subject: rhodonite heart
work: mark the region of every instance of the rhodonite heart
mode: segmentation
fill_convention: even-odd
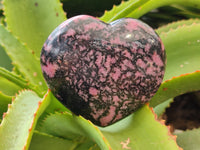
[[[41,54],[41,65],[43,73],[49,87],[55,96],[68,108],[77,115],[81,115],[95,124],[101,126],[106,126],[112,124],[121,119],[127,116],[136,110],[142,105],[149,101],[158,89],[163,79],[165,67],[165,54],[164,47],[160,39],[152,28],[138,20],[129,18],[120,19],[108,24],[102,22],[96,18],[85,15],[80,15],[67,20],[57,27],[50,35],[44,44]]]

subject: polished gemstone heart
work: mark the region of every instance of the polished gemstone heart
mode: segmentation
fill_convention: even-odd
[[[163,79],[165,67],[165,54],[164,47],[160,39],[153,29],[144,23],[138,20],[129,18],[125,18],[117,20],[109,24],[107,24],[93,17],[85,15],[80,15],[67,20],[57,27],[50,35],[44,44],[41,54],[41,65],[43,73],[49,87],[57,98],[59,100],[76,115],[81,115],[95,124],[101,126],[106,126],[112,124],[134,112],[136,110],[151,99],[158,89]]]

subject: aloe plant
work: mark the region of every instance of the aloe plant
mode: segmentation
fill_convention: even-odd
[[[99,19],[108,23],[117,19],[125,17],[140,18],[144,15],[148,15],[151,10],[166,6],[175,6],[180,9],[183,15],[196,18],[174,22],[156,29],[164,44],[166,49],[167,59],[166,71],[163,82],[160,87],[155,96],[151,99],[150,103],[145,105],[131,115],[114,124],[104,128],[93,125],[90,121],[85,119],[81,116],[77,116],[73,114],[57,100],[48,88],[41,71],[39,59],[42,46],[45,41],[54,28],[62,22],[66,20],[66,14],[62,8],[61,3],[57,0],[42,0],[38,1],[32,0],[4,0],[0,6],[0,10],[5,14],[0,16],[0,59],[2,60],[0,70],[0,150],[57,150],[83,150],[87,149],[98,150],[121,150],[125,149],[138,150],[161,150],[176,150],[180,149],[189,150],[193,150],[198,149],[200,136],[199,129],[191,130],[174,135],[169,131],[169,127],[165,126],[164,121],[157,119],[164,111],[174,97],[184,93],[196,91],[200,90],[200,64],[199,60],[200,56],[199,50],[200,40],[199,34],[200,30],[200,21],[193,11],[200,8],[200,0],[130,0],[122,3],[105,12]]]

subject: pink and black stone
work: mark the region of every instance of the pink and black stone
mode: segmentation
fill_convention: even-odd
[[[161,40],[151,27],[140,21],[135,19],[127,18],[120,19],[108,24],[102,22],[96,18],[85,15],[80,15],[67,20],[57,27],[50,35],[44,44],[41,54],[41,65],[43,73],[49,87],[55,96],[68,108],[76,115],[81,115],[95,124],[101,126],[106,126],[112,124],[129,115],[151,99],[158,89],[162,81],[164,74],[166,57],[164,47]]]

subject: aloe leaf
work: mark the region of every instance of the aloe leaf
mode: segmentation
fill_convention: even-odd
[[[13,67],[11,63],[11,60],[10,59],[3,48],[3,47],[0,46],[0,66],[5,68],[10,71],[11,71]]]
[[[77,146],[74,150],[101,150],[97,144],[95,143],[93,142],[95,141],[92,141],[88,139],[83,142],[85,143],[81,143],[78,145]]]
[[[153,108],[154,111],[159,118],[165,111],[167,107],[168,108],[173,101],[173,98],[172,98],[168,100],[167,100]]]
[[[54,136],[61,137],[67,139],[72,140],[79,137],[80,138],[84,135],[82,130],[80,129],[78,124],[72,119],[74,119],[73,115],[66,112],[62,113],[59,113],[51,114],[45,118],[45,119],[42,124],[41,128],[38,130],[41,132],[47,133]]]
[[[34,132],[29,149],[30,150],[74,150],[74,149],[77,145],[77,143],[70,140],[64,139],[57,137],[44,133],[36,131],[34,131]]]
[[[170,80],[164,81],[155,95],[151,100],[150,103],[152,107],[154,107],[161,103],[162,103],[170,98],[175,97],[182,94],[197,91],[199,91],[200,89],[199,84],[200,86],[200,71],[195,71],[197,72],[189,73],[175,77]]]
[[[157,121],[152,111],[148,106],[144,106],[144,107],[136,112],[132,115],[115,124],[105,128],[97,128],[91,123],[80,116],[74,116],[68,113],[58,113],[49,115],[44,121],[40,130],[40,132],[45,132],[54,136],[58,136],[70,140],[75,140],[78,142],[82,141],[84,143],[79,145],[80,147],[84,145],[86,138],[96,142],[100,148],[105,150],[108,149],[119,149],[127,148],[139,150],[142,149],[148,149],[148,147],[152,147],[152,149],[158,149],[160,148],[168,150],[169,149],[179,149],[179,147],[177,146],[173,136],[169,132],[168,128],[162,123]],[[111,148],[109,145],[110,142]],[[102,131],[101,133],[99,129]]]
[[[169,106],[170,108],[170,104],[175,100],[172,98],[171,98],[167,100],[153,108],[154,111],[157,116],[160,117],[165,111]]]
[[[177,138],[177,144],[181,146],[184,150],[199,150],[200,136],[200,129],[192,129],[194,130],[181,131],[177,133],[176,132]]]
[[[21,90],[21,88],[12,82],[11,82],[8,80],[0,76],[0,91],[5,94],[9,96],[15,96],[16,93],[20,90]]]
[[[34,91],[40,96],[42,97],[41,92],[38,88],[37,86],[33,85],[24,79],[20,76],[13,73],[14,72],[9,72],[9,71],[5,69],[0,67],[0,77],[1,75],[0,80],[1,82],[0,87],[0,91],[2,91],[6,94],[11,95],[15,95],[19,90],[24,89],[30,89]],[[9,87],[7,86],[10,85]]]
[[[8,106],[8,111],[4,115],[3,119],[0,126],[0,149],[5,150],[14,150],[12,149],[19,150],[23,150],[21,149],[27,150],[29,146],[30,142],[33,132],[35,126],[37,122],[38,118],[47,106],[49,102],[49,99],[48,94],[42,99],[35,94],[34,92],[30,91],[23,91],[18,95],[12,103],[12,104]]]
[[[100,16],[100,20],[104,21],[109,23],[117,19],[124,18],[122,17],[127,17],[138,18],[150,11],[157,8],[164,6],[170,5],[172,4],[176,4],[184,6],[189,6],[193,7],[200,8],[200,1],[196,0],[191,1],[185,0],[161,0],[163,1],[157,0],[130,0],[128,1],[122,1],[122,3],[120,5],[116,6],[114,5],[112,9],[109,11],[105,11],[104,15],[101,18]]]
[[[50,90],[49,88],[49,94],[51,101],[48,107],[46,108],[45,113],[49,113],[47,114],[58,112],[66,112],[71,113],[71,111],[67,109],[64,105],[60,103]]]
[[[8,103],[9,105],[12,101],[12,98],[14,97],[8,96],[6,95],[1,92],[0,93],[0,118],[1,120],[3,116],[3,112],[4,114],[6,112],[8,108]]]
[[[4,0],[4,10],[8,27],[8,29],[12,31],[13,34],[20,38],[21,41],[27,44],[27,45],[36,55],[38,57],[40,56],[40,52],[43,44],[44,43],[48,36],[53,30],[56,27],[62,22],[67,19],[66,18],[66,17],[61,4],[58,0],[42,0],[38,1],[32,0],[19,0],[15,1],[11,0]]]
[[[117,123],[105,128],[101,129],[103,134],[108,140],[114,150],[132,149],[135,150],[145,150],[149,149],[156,150],[160,149],[165,150],[178,150],[181,148],[176,144],[175,137],[171,135],[169,129],[165,126],[163,122],[160,122],[157,120],[155,115],[148,105],[145,105],[133,114]]]
[[[53,114],[57,112],[62,112],[60,113],[67,112],[70,114],[71,114],[71,111],[70,111],[62,104],[57,100],[50,90],[50,89],[48,90],[49,96],[50,101],[49,104],[43,113],[40,117],[38,121],[39,122],[36,127],[36,129],[40,129],[42,123],[40,122],[43,122],[44,119],[51,114]]]
[[[40,63],[28,49],[27,46],[23,45],[20,41],[13,36],[12,33],[7,30],[4,26],[0,24],[0,43],[4,48],[7,52],[8,56],[9,55],[13,62],[13,65],[17,67],[22,74],[33,84],[38,85],[41,90],[41,92],[47,90],[47,86],[44,80],[40,66]]]
[[[123,2],[119,5],[118,6],[114,5],[112,9],[109,11],[105,11],[104,15],[101,18],[100,16],[100,20],[104,21],[105,22],[109,23],[117,19],[118,19],[128,16],[128,14],[129,14],[134,10],[138,8],[148,2],[150,0],[130,0],[128,1],[121,1]]]
[[[198,33],[200,30],[200,24],[194,24],[186,26],[181,26],[173,30],[166,32],[161,33],[160,36],[163,42],[166,49],[167,58],[167,62],[166,71],[164,78],[164,81],[172,78],[175,76],[179,76],[186,73],[191,73],[197,70],[200,70],[200,63],[199,59],[200,57],[200,53],[199,49],[200,41]]]
[[[75,117],[74,121],[75,120],[77,124],[79,124],[81,130],[83,130],[83,131],[88,138],[96,142],[99,147],[104,150],[108,150],[112,149],[110,145],[110,144],[102,133],[97,126],[93,125],[90,121],[85,119],[81,116],[75,116]]]
[[[200,23],[200,19],[196,19],[192,18],[193,19],[183,20],[182,20],[171,23],[168,24],[158,28],[156,31],[159,35],[160,34],[163,32],[167,32],[171,30],[175,29],[181,26],[186,26],[198,23]]]
[[[169,30],[168,32],[164,32],[160,33],[160,36],[164,44],[166,49],[167,58],[166,73],[165,71],[164,81],[159,89],[155,95],[150,102],[151,106],[155,106],[170,98],[189,92],[200,90],[200,63],[199,59],[200,57],[200,53],[199,49],[200,41],[198,33],[200,32],[200,23],[190,25],[180,26],[178,28]]]
[[[47,133],[55,137],[60,137],[69,141],[71,141],[71,144],[74,145],[76,144],[76,146],[75,150],[79,150],[90,149],[92,150],[94,146],[96,147],[97,150],[98,146],[95,146],[96,144],[90,139],[88,139],[83,131],[79,126],[74,120],[73,115],[67,112],[63,112],[65,113],[57,113],[48,115],[45,119],[41,124],[42,124],[40,128],[38,128],[40,132]]]
[[[63,112],[65,113],[57,113],[49,115],[43,122],[41,127],[40,130],[41,132],[45,132],[54,136],[57,136],[62,137],[67,139],[76,141],[80,144],[86,142],[89,138],[91,141],[95,141],[101,149],[105,150],[109,150],[110,148],[109,144],[98,128],[91,123],[90,121],[86,120],[80,116],[76,116],[67,112]],[[59,123],[59,124],[57,123],[58,121]]]
[[[180,13],[179,14],[184,16],[188,18],[200,18],[199,9],[197,9],[193,7],[189,7],[185,6],[176,5],[173,7],[180,10]]]
[[[176,4],[181,6],[185,6],[197,8],[200,8],[200,1],[196,0],[189,1],[187,0],[161,0],[163,1],[157,0],[151,0],[137,8],[128,14],[126,17],[129,17],[138,18],[150,11],[157,8],[170,5],[174,5]]]

